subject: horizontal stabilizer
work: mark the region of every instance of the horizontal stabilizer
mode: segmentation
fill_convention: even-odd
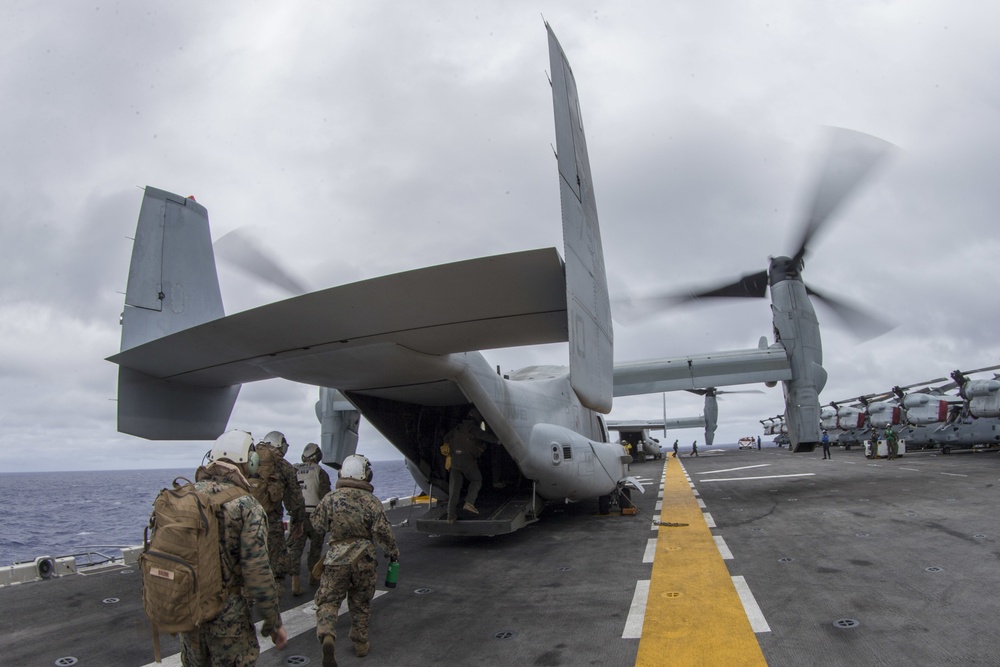
[[[127,368],[119,367],[118,431],[152,440],[213,440],[224,432],[240,389],[240,385],[225,387],[211,388],[190,386],[157,379]]]

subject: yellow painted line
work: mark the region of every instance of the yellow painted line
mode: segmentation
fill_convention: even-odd
[[[643,667],[668,664],[672,666],[695,665],[758,666],[767,664],[732,579],[678,461],[669,459],[666,472],[665,491],[661,517],[662,522],[689,524],[681,527],[660,526],[636,665]]]

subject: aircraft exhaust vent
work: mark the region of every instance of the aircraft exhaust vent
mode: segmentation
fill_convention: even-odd
[[[568,445],[563,445],[563,460],[572,460],[572,448]]]

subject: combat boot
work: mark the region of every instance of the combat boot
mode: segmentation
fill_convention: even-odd
[[[294,574],[291,579],[292,579],[292,592],[293,596],[300,596],[303,592],[301,586],[300,576]]]
[[[334,637],[330,635],[326,635],[323,640],[322,651],[323,661],[322,663],[323,667],[337,667],[337,662],[335,656],[335,642]]]
[[[354,642],[354,649],[357,657],[364,657],[370,652],[370,645],[366,637],[361,636],[361,634],[357,632],[352,628],[349,634],[349,638]]]

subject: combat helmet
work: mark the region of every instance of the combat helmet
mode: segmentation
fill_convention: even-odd
[[[246,465],[245,471],[249,475],[256,473],[259,463],[259,457],[255,449],[252,436],[247,432],[235,429],[226,432],[217,438],[208,456],[208,461],[213,462],[224,460],[239,465]]]
[[[370,463],[367,458],[361,455],[354,454],[345,458],[338,474],[340,478],[352,479],[362,481],[371,482],[373,476],[373,472]]]
[[[322,462],[322,453],[319,447],[316,443],[308,443],[304,449],[301,457],[303,463],[318,463]]]
[[[283,433],[278,431],[271,431],[261,439],[260,444],[268,444],[280,450],[282,457],[286,455],[288,447],[288,443]]]

